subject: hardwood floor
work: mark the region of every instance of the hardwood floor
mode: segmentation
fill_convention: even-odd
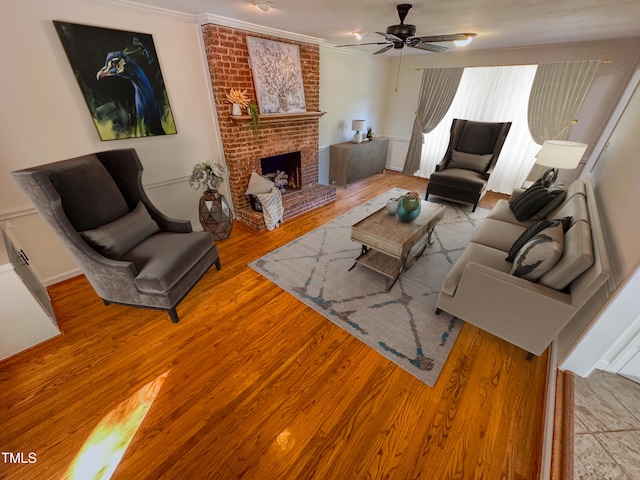
[[[167,373],[166,379],[112,477],[116,479],[370,479],[539,479],[548,354],[526,361],[524,351],[465,323],[436,386],[428,387],[246,266],[249,262],[395,186],[425,193],[426,180],[391,172],[339,188],[337,201],[287,222],[272,232],[257,233],[236,221],[230,238],[219,243],[223,270],[211,269],[179,306],[180,323],[172,324],[167,313],[112,305],[106,308],[82,276],[51,286],[50,294],[64,334],[0,363],[0,452],[23,452],[25,462],[34,451],[35,464],[0,461],[0,479],[61,479],[96,426],[112,411],[148,383]],[[489,194],[479,205],[488,209],[500,196]]]

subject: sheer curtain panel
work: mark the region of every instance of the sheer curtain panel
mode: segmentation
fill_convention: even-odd
[[[413,175],[420,167],[423,139],[423,135],[433,130],[441,121],[447,112],[454,98],[464,71],[462,67],[454,68],[439,68],[427,69],[423,71],[417,114],[413,126],[412,133],[404,166],[402,172]]]

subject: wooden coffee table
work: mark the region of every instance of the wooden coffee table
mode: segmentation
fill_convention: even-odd
[[[405,223],[400,220],[397,215],[390,215],[384,207],[352,226],[351,239],[362,244],[361,253],[349,270],[353,269],[358,264],[363,265],[392,279],[387,291],[393,287],[400,274],[411,266],[422,254],[427,246],[433,243],[431,237],[436,224],[441,220],[444,214],[445,206],[421,200],[421,213],[413,222]]]

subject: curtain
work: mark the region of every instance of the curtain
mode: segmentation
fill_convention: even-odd
[[[596,75],[601,60],[539,64],[530,94],[528,112],[528,122],[531,135],[535,142],[541,145],[544,141],[554,139],[566,140],[570,132],[570,128],[564,129],[576,116]]]
[[[461,66],[454,68],[439,68],[427,69],[423,71],[422,79],[419,97],[417,114],[414,123],[403,172],[412,175],[416,173],[420,166],[423,140],[423,134],[430,132],[439,124],[449,109],[458,88],[464,70]]]
[[[567,127],[576,117],[579,110],[594,79],[601,61],[597,60],[539,64],[529,98],[528,117],[529,129],[532,137],[537,144],[541,145],[544,141],[554,139],[567,140],[571,129]],[[534,164],[526,180],[534,181],[540,177],[548,167]]]
[[[426,135],[419,175],[423,177],[429,177],[445,154],[449,141],[451,125],[454,117],[476,121],[499,122],[512,121],[512,126],[508,135],[495,169],[489,180],[488,188],[496,192],[511,193],[514,188],[521,186],[533,164],[539,147],[532,139],[528,129],[527,116],[528,100],[536,70],[535,64],[523,66],[483,67],[465,68],[456,96],[439,126]]]

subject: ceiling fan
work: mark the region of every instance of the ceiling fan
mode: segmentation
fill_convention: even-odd
[[[414,36],[416,31],[416,26],[403,23],[412,5],[410,4],[398,4],[397,9],[400,20],[400,24],[390,26],[386,29],[386,33],[376,32],[386,38],[386,42],[375,42],[345,45],[339,45],[336,47],[348,47],[366,45],[386,45],[373,54],[380,54],[392,49],[402,49],[406,46],[436,53],[447,51],[448,47],[433,44],[436,42],[443,42],[456,41],[469,43],[476,35],[475,33],[461,33],[430,36]]]

